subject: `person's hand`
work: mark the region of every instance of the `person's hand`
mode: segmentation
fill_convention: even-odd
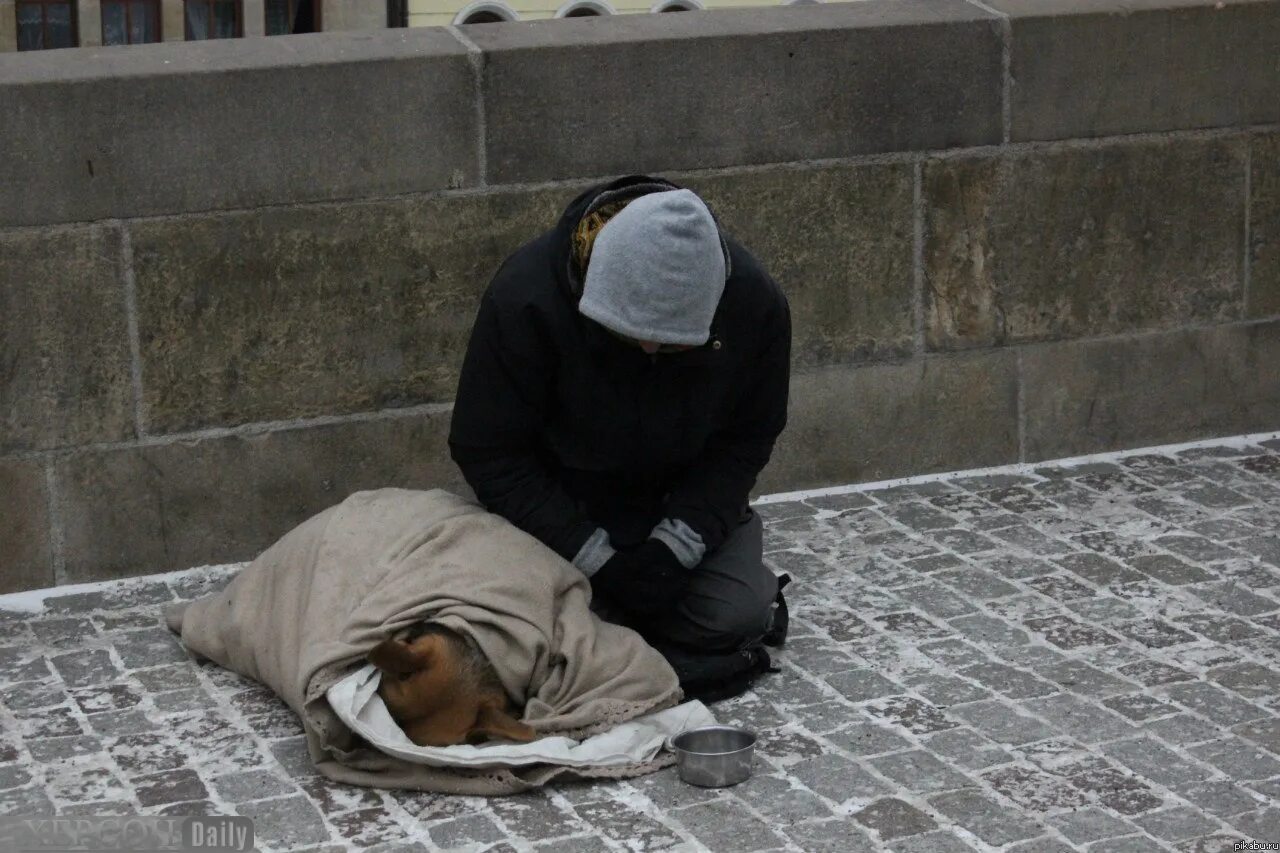
[[[673,608],[683,595],[688,583],[690,573],[679,561],[668,547],[659,540],[651,539],[632,551],[618,552],[603,565],[592,578],[592,582],[624,610],[636,616],[649,617],[659,615]]]

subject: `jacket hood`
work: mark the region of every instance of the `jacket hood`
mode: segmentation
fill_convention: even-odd
[[[551,253],[552,273],[559,285],[575,305],[582,296],[585,271],[574,261],[572,237],[582,219],[603,206],[616,202],[628,202],[643,195],[686,188],[665,179],[643,175],[630,175],[586,190],[569,204],[553,231]],[[723,231],[715,214],[711,211],[716,222],[721,248],[724,255],[726,281],[731,274],[730,253]]]

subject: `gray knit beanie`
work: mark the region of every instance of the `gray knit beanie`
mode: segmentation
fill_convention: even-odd
[[[668,344],[701,345],[708,340],[711,323],[725,285],[726,265],[718,228],[707,206],[692,191],[681,189],[646,194],[630,202],[602,227],[592,247],[578,311],[617,333],[636,339]]]

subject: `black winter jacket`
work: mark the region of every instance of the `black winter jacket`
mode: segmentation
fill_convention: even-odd
[[[749,493],[785,424],[789,382],[790,318],[788,303],[778,286],[744,248],[724,237],[729,274],[706,345],[683,352],[647,355],[577,312],[583,272],[573,266],[570,236],[594,201],[677,187],[660,179],[633,175],[586,191],[569,205],[556,228],[520,248],[504,262],[482,298],[460,375],[449,439],[451,454],[482,504],[572,560],[597,527],[603,527],[618,549],[639,545],[662,518],[680,519],[699,535],[710,552],[745,518]]]

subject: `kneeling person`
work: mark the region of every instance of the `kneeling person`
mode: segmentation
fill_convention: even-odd
[[[789,379],[790,315],[784,293],[747,251],[723,233],[701,198],[662,179],[634,175],[587,191],[570,204],[555,228],[525,245],[506,260],[483,296],[462,367],[449,439],[452,456],[482,503],[564,556],[590,578],[603,614],[634,627],[670,658],[683,679],[696,655],[736,653],[758,647],[772,627],[779,582],[763,563],[761,522],[748,506],[749,493],[785,424]]]

